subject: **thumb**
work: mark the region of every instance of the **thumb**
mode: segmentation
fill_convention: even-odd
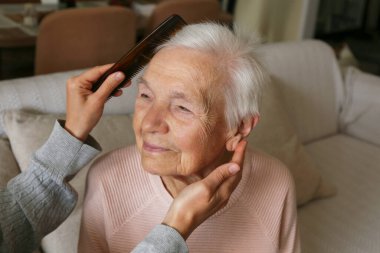
[[[107,77],[105,81],[103,83],[95,93],[98,98],[104,101],[106,101],[113,91],[115,89],[116,89],[119,84],[124,80],[125,76],[123,72],[119,71],[114,73],[113,73]]]
[[[213,171],[205,178],[202,180],[209,188],[211,192],[215,192],[225,181],[236,174],[240,171],[240,168],[238,164],[234,163],[228,163],[222,165],[218,167]]]

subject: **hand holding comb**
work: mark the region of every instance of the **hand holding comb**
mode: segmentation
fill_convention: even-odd
[[[115,90],[111,94],[111,96],[119,89],[123,87],[127,81],[131,80],[133,76],[137,74],[139,70],[149,62],[152,58],[155,52],[155,48],[162,43],[167,40],[187,23],[178,15],[173,15],[160,24],[157,28],[133,48],[130,50],[97,80],[92,87],[92,91],[95,92],[102,84],[109,75],[115,72],[120,71],[125,74],[125,78]]]

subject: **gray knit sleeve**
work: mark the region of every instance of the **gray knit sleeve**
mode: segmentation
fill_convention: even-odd
[[[33,156],[27,171],[20,174],[16,177],[9,181],[6,189],[0,191],[0,222],[1,226],[0,241],[0,252],[29,252],[38,247],[42,237],[56,229],[67,217],[71,212],[75,206],[77,199],[77,194],[67,182],[67,178],[74,175],[78,170],[84,166],[99,153],[100,147],[98,143],[91,137],[84,143],[75,138],[63,129],[59,122],[57,121],[49,138],[46,142]]]
[[[145,238],[142,242],[138,244],[136,248],[131,253],[188,253],[188,248],[185,241],[179,233],[174,229],[169,226],[159,224],[155,227]]]

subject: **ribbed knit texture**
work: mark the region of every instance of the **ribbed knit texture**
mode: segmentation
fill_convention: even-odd
[[[0,191],[0,223],[1,227],[0,246],[0,252],[15,252],[19,253],[26,252],[31,252],[38,247],[42,237],[57,228],[67,217],[75,206],[77,199],[77,194],[65,180],[66,177],[74,174],[100,152],[89,145],[83,143],[72,136],[63,129],[57,122],[51,135],[47,141],[34,155],[27,171],[20,174],[9,182],[6,189]],[[98,144],[94,140],[90,138],[94,145],[98,147]]]
[[[264,154],[257,152],[247,152],[242,179],[238,186],[233,193],[227,206],[211,217],[193,232],[187,241],[190,252],[258,252],[262,253],[271,252],[300,252],[299,239],[297,229],[296,206],[293,180],[287,169],[278,161]],[[80,235],[79,252],[83,253],[88,252],[130,252],[157,224],[161,223],[173,199],[166,190],[159,176],[146,173],[142,168],[139,154],[135,145],[111,152],[95,162],[89,173]]]

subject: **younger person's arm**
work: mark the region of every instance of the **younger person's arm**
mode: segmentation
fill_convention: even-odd
[[[51,232],[64,221],[74,208],[77,201],[77,194],[67,182],[66,178],[73,175],[99,153],[99,145],[90,137],[88,142],[84,143],[75,138],[65,131],[57,121],[48,140],[34,155],[27,170],[9,181],[6,189],[0,191],[0,220],[2,236],[0,240],[1,248],[1,252],[30,252],[38,247],[39,243],[43,236]]]

